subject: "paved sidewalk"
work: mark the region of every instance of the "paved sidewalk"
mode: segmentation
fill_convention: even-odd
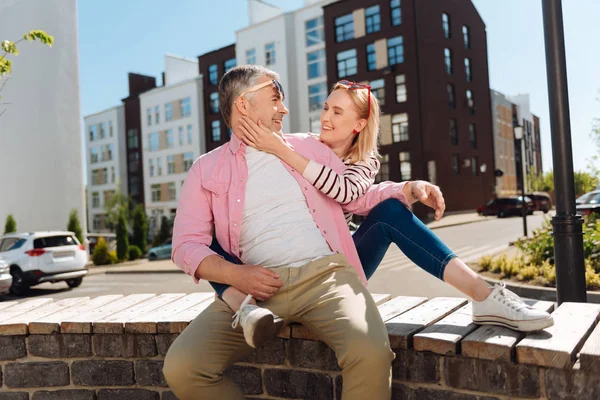
[[[437,229],[447,227],[460,225],[486,221],[492,219],[498,218],[494,216],[481,216],[475,212],[470,212],[468,213],[458,213],[448,214],[443,217],[440,221],[434,221],[426,224],[431,229]]]

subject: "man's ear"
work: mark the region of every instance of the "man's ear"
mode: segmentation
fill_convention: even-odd
[[[242,115],[247,116],[249,115],[250,108],[250,104],[248,100],[242,96],[241,96],[236,99],[236,100],[234,104],[235,106]]]

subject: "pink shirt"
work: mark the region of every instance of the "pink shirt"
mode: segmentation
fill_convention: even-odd
[[[216,229],[216,237],[224,251],[239,258],[239,242],[248,174],[245,156],[247,147],[233,134],[230,142],[198,158],[189,171],[181,191],[179,203],[173,229],[172,256],[173,262],[186,273],[193,276],[199,265],[205,257],[216,254],[209,247],[212,242],[213,229]],[[298,182],[304,192],[308,206],[319,229],[327,241],[332,250],[344,254],[349,262],[356,270],[362,281],[366,284],[366,278],[344,216],[343,211],[365,216],[371,209],[384,200],[394,197],[406,203],[402,190],[404,183],[386,182],[371,186],[365,194],[347,204],[341,205],[323,194],[313,186],[299,173],[283,162],[286,168]],[[285,139],[301,155],[331,168],[338,173],[343,173],[347,166],[325,145],[306,134],[285,134]]]

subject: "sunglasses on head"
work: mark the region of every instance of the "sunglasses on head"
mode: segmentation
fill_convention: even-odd
[[[281,95],[282,101],[285,97],[284,92],[282,85],[276,80],[270,80],[254,86],[242,92],[238,97],[238,98],[243,96],[251,92],[254,92],[259,90],[270,85]]]
[[[371,96],[370,94],[371,86],[347,80],[342,80],[337,82],[337,85],[341,85],[345,87],[349,90],[355,90],[364,89],[368,90],[368,104],[367,121],[371,113],[370,112]]]

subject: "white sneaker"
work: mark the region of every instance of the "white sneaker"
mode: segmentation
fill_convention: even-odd
[[[253,348],[261,347],[263,344],[272,339],[279,333],[283,326],[284,321],[269,310],[250,303],[252,296],[248,295],[241,305],[239,310],[234,314],[233,319],[232,327],[237,329],[238,323],[242,327],[246,341]]]
[[[552,326],[554,323],[552,316],[548,313],[544,311],[535,309],[529,306],[518,296],[506,288],[504,283],[496,284],[492,292],[486,300],[480,302],[472,301],[473,322],[477,324],[497,325],[524,332],[537,331]]]

